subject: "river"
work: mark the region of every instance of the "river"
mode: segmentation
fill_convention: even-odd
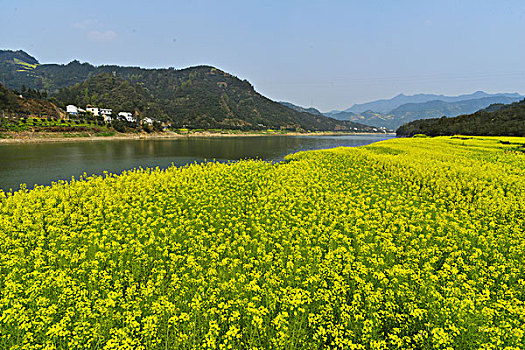
[[[180,166],[190,163],[212,160],[223,162],[244,159],[260,159],[274,162],[283,160],[286,155],[300,151],[345,146],[358,146],[368,144],[393,137],[393,135],[347,135],[343,136],[268,136],[240,137],[197,137],[174,139],[126,140],[104,141],[9,144],[0,144],[0,189],[6,191],[20,189],[20,184],[25,183],[29,189],[35,185],[48,185],[55,181],[76,178],[83,174],[101,174],[105,171],[112,173],[120,173],[124,170],[140,167],[156,167],[165,168],[171,165]]]

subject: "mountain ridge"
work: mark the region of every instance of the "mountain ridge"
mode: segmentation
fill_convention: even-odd
[[[127,97],[118,88],[129,90],[130,94],[139,100],[140,105],[127,104],[130,109],[135,109],[139,114],[170,122],[175,127],[201,128],[256,129],[282,129],[300,131],[373,131],[371,127],[357,123],[337,120],[326,116],[297,111],[271,100],[258,93],[251,84],[217,68],[205,65],[180,69],[168,68],[149,69],[138,67],[126,67],[114,65],[106,65],[96,66],[74,60],[65,65],[57,64],[44,64],[25,62],[24,58],[34,62],[29,54],[22,51],[0,51],[0,81],[10,88],[17,89],[24,86],[37,90],[49,91],[62,108],[73,102],[79,104],[87,102],[108,104],[99,107],[122,106]]]
[[[516,92],[512,93],[502,93],[490,94],[483,91],[477,91],[470,94],[465,94],[454,96],[449,96],[441,94],[427,94],[423,93],[412,95],[399,94],[390,99],[381,99],[360,104],[355,104],[351,107],[344,110],[344,111],[356,113],[361,113],[367,110],[371,110],[380,113],[385,114],[402,105],[408,103],[423,103],[435,100],[440,100],[446,102],[456,102],[464,100],[501,96],[517,98],[522,96]]]
[[[454,117],[459,115],[473,113],[477,111],[488,107],[492,105],[492,109],[498,108],[498,105],[512,103],[520,100],[524,97],[516,93],[505,93],[489,94],[482,91],[477,91],[471,94],[466,94],[455,96],[423,94],[412,95],[421,98],[429,98],[433,96],[444,97],[446,101],[435,99],[424,102],[419,102],[405,103],[385,113],[378,112],[372,109],[368,109],[358,113],[334,110],[329,112],[323,113],[326,116],[341,120],[351,121],[368,125],[378,128],[396,129],[403,124],[417,119],[434,118],[443,116]],[[403,94],[395,96],[404,98],[411,97]],[[299,106],[295,106],[298,110],[305,109]]]
[[[328,112],[324,114],[327,116],[329,116],[339,120],[352,120],[356,115],[356,114],[352,112],[338,111],[336,112]]]
[[[451,118],[444,117],[438,118],[415,120],[398,128],[396,132],[399,136],[412,136],[418,134],[424,134],[428,136],[453,135],[459,134],[464,135],[503,136],[525,136],[525,98],[523,100],[509,104],[501,105],[475,112],[476,113],[462,115]]]
[[[285,101],[279,101],[277,102],[287,107],[295,110],[301,112],[306,112],[311,114],[320,115],[327,115],[325,114],[324,114],[317,109],[313,107],[307,107],[309,108],[299,106]]]

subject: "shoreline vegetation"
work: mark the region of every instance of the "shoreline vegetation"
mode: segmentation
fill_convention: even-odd
[[[51,142],[75,142],[98,141],[130,140],[170,139],[193,137],[237,137],[274,136],[333,136],[356,135],[395,135],[395,133],[371,133],[349,132],[302,132],[280,131],[249,131],[227,130],[184,130],[178,132],[168,131],[168,132],[136,133],[118,133],[114,132],[102,133],[70,132],[56,133],[58,132],[0,132],[0,144],[32,143]]]

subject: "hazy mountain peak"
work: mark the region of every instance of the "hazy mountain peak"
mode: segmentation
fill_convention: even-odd
[[[299,112],[304,112],[316,115],[321,115],[321,116],[325,115],[315,108],[313,107],[308,107],[308,108],[295,105],[289,102],[281,101],[279,101],[279,103],[287,107]]]
[[[509,97],[516,98],[521,96],[516,93],[505,93],[489,94],[483,91],[476,91],[475,93],[453,96],[440,95],[434,94],[426,94],[422,93],[413,95],[408,95],[400,94],[390,99],[382,99],[360,104],[355,104],[351,107],[345,110],[355,113],[362,113],[368,110],[384,114],[386,114],[402,105],[409,103],[425,103],[431,101],[439,100],[445,102],[457,102],[467,100],[489,97]]]

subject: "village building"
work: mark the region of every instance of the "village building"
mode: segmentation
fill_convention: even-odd
[[[109,115],[107,115],[103,114],[104,121],[105,123],[109,123],[114,119]]]
[[[112,109],[102,108],[100,108],[100,112],[99,110],[100,115],[106,116],[110,116],[112,113]]]
[[[127,112],[119,112],[118,115],[121,118],[129,122],[134,122],[136,121],[132,114],[133,113]]]
[[[98,116],[100,115],[99,110],[99,108],[91,106],[92,105],[87,105],[86,107],[86,111],[93,114],[94,116]]]
[[[66,107],[66,111],[68,114],[77,115],[78,111],[78,108],[74,105],[67,105]]]
[[[146,117],[142,120],[143,125],[144,124],[153,125],[154,120],[152,118]]]

